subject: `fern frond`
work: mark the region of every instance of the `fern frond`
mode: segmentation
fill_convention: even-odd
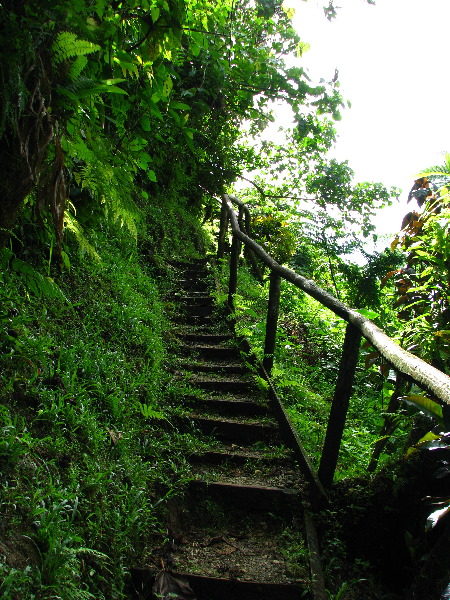
[[[96,81],[90,78],[86,77],[80,76],[77,80],[65,86],[58,86],[58,91],[73,100],[73,99],[77,100],[88,96],[104,92],[105,91],[101,85]]]
[[[79,77],[81,73],[86,66],[88,62],[87,56],[83,55],[82,56],[78,56],[74,62],[71,66],[68,74],[69,80],[76,81]]]
[[[434,166],[424,169],[420,172],[419,176],[425,176],[429,175],[438,176],[450,176],[450,173],[446,172],[446,167],[442,165],[440,166]]]
[[[106,7],[108,3],[108,0],[96,0],[95,12],[96,12],[100,19],[103,19],[103,17]]]
[[[450,177],[450,154],[447,153],[444,158],[444,164],[440,165],[432,166],[424,169],[420,172],[419,176],[430,175],[435,176]]]
[[[101,262],[100,256],[92,245],[87,239],[80,225],[76,219],[67,211],[66,211],[64,219],[64,229],[69,232],[73,234],[78,244],[80,253],[89,257],[99,262]]]
[[[84,187],[88,187],[96,198],[104,207],[106,214],[112,220],[119,223],[121,227],[125,226],[134,238],[137,239],[137,228],[136,223],[141,220],[141,214],[138,208],[130,196],[129,192],[132,180],[128,176],[131,174],[122,166],[121,170],[99,160],[87,163],[82,172],[82,182]]]
[[[80,40],[75,33],[66,31],[58,34],[58,35],[55,41],[52,45],[52,50],[55,64],[58,64],[70,58],[82,56],[95,52],[102,48],[98,45],[86,40]]]
[[[106,82],[98,81],[85,77],[80,76],[77,80],[65,86],[58,86],[58,92],[65,95],[70,99],[75,101],[88,96],[97,94],[110,93],[125,95],[127,95],[127,92],[118,86],[110,84]]]
[[[80,135],[76,134],[76,135],[69,137],[63,138],[62,143],[63,149],[67,158],[70,159],[75,159],[83,161],[86,163],[89,163],[95,160],[95,156],[94,152],[90,149]]]
[[[36,296],[41,298],[54,299],[70,304],[70,302],[57,285],[50,277],[45,277],[29,264],[13,256],[10,267],[16,274],[20,276],[25,287]]]

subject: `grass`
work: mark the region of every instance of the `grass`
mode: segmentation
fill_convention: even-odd
[[[110,225],[95,231],[95,245],[101,248],[101,263],[78,257],[72,246],[70,271],[54,271],[48,280],[48,262],[35,259],[26,263],[9,250],[0,252],[0,472],[0,511],[2,521],[0,539],[0,597],[13,600],[61,599],[124,599],[130,567],[153,546],[154,540],[165,537],[165,500],[179,493],[189,476],[185,455],[199,446],[194,435],[180,433],[172,423],[171,405],[184,391],[184,383],[175,381],[165,367],[167,356],[165,338],[170,338],[170,328],[164,313],[164,297],[172,278],[170,269],[163,274],[162,260],[145,264],[138,255],[134,241],[121,228]]]

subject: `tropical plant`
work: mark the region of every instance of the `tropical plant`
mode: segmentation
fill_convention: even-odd
[[[410,194],[410,198],[416,198],[421,209],[422,213],[410,213],[406,216],[403,229],[391,245],[393,249],[401,249],[404,253],[405,263],[402,268],[390,271],[383,278],[383,285],[393,281],[396,289],[394,306],[398,311],[398,317],[404,322],[402,336],[404,345],[445,372],[449,370],[450,352],[448,328],[450,321],[450,297],[448,292],[450,279],[450,260],[448,237],[450,223],[449,192],[447,186],[450,176],[447,163],[442,168],[434,167],[423,172],[415,182]]]

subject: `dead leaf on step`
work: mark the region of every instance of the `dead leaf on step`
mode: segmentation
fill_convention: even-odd
[[[157,575],[152,590],[155,599],[162,600],[197,600],[197,599],[188,582],[185,580],[172,574],[165,570],[161,570]]]
[[[109,435],[111,439],[112,444],[115,446],[119,440],[123,437],[121,433],[117,431],[112,430],[108,428],[106,428]]]
[[[213,550],[216,554],[223,555],[228,555],[238,550],[245,555],[250,556],[250,554],[246,553],[243,549],[221,536],[217,536],[210,539],[206,546],[213,546]]]
[[[218,543],[218,544],[214,546],[213,550],[216,554],[221,555],[228,555],[233,553],[236,552],[237,548],[229,545],[225,542],[226,543]]]

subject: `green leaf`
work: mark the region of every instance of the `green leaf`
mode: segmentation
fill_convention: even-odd
[[[380,314],[372,310],[368,309],[358,309],[358,312],[364,316],[365,317],[372,320],[379,317],[381,315]]]
[[[148,143],[146,139],[140,137],[136,137],[131,142],[129,147],[130,151],[136,152],[141,150],[145,147],[146,147]]]
[[[296,49],[297,57],[301,58],[303,55],[304,54],[310,50],[310,44],[308,43],[303,42],[299,42],[297,45]]]
[[[118,83],[121,83],[126,81],[126,79],[120,78],[113,78],[109,79],[106,79],[102,81],[107,85],[114,85]]]
[[[409,394],[409,395],[398,398],[411,406],[413,406],[442,425],[444,425],[443,413],[443,409],[441,405],[430,399],[424,396],[420,395],[413,394]]]
[[[150,181],[155,182],[157,182],[157,178],[155,173],[154,171],[149,169],[146,173],[147,173],[147,177],[148,177]]]
[[[102,92],[111,93],[121,94],[124,95],[128,95],[128,92],[117,86],[113,85],[105,84],[105,86],[100,89],[99,88],[99,93],[104,93]]]
[[[165,416],[161,412],[154,409],[150,406],[149,405],[138,402],[139,409],[141,413],[145,418],[158,419],[165,419]]]
[[[155,116],[161,121],[165,120],[164,119],[160,110],[158,106],[152,101],[149,105],[149,107],[151,114]]]
[[[200,53],[201,49],[198,45],[191,45],[190,48],[191,51],[193,56],[196,57],[198,57]]]
[[[149,132],[151,129],[151,123],[149,118],[147,115],[143,115],[140,120],[140,122],[141,126],[144,131]]]
[[[146,152],[141,152],[138,157],[137,162],[140,168],[144,170],[148,169],[148,163],[152,161],[152,157]]]
[[[164,95],[166,98],[169,97],[170,94],[172,90],[173,86],[172,78],[169,75],[164,82],[163,87],[163,91]]]
[[[61,251],[61,255],[62,261],[65,267],[70,271],[71,265],[69,257],[65,251]]]
[[[170,103],[170,107],[171,109],[180,110],[191,110],[191,107],[188,105],[184,103],[180,102],[172,102]]]
[[[192,39],[194,43],[191,47],[193,54],[197,56],[200,52],[203,49],[207,50],[208,48],[208,40],[206,36],[200,32],[191,32],[190,34]],[[198,50],[196,55],[195,52],[196,48]]]

